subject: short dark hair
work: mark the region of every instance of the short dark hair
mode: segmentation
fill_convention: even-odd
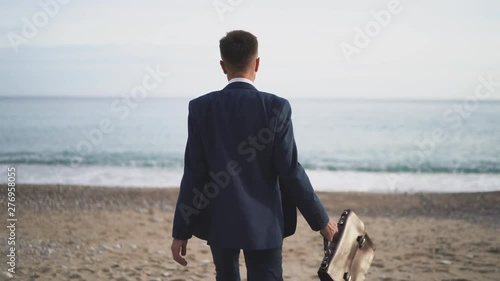
[[[246,70],[251,63],[252,59],[257,55],[258,51],[258,44],[257,37],[250,33],[246,31],[240,30],[235,30],[227,33],[219,42],[219,46],[222,59],[228,66],[228,67],[234,71],[242,71]]]

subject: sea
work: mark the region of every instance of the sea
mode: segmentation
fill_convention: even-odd
[[[500,101],[489,101],[367,100],[301,99],[290,99],[293,111],[292,117],[300,163],[306,170],[315,189],[321,191],[340,191],[396,193],[437,192],[442,193],[499,191],[500,187]],[[123,98],[23,98],[0,98],[0,172],[0,183],[7,183],[7,168],[15,167],[17,184],[48,184],[123,187],[178,187],[182,176],[184,151],[187,137],[188,98],[150,98],[137,102]]]

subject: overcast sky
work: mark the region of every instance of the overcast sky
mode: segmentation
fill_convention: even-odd
[[[224,87],[226,80],[219,67],[218,41],[228,30],[245,29],[255,34],[259,38],[261,64],[256,83],[257,88],[286,97],[351,98],[403,98],[460,99],[473,93],[479,76],[500,72],[500,0],[400,0],[325,1],[203,0],[182,1],[158,0],[118,0],[112,1],[92,0],[51,0],[31,1],[0,1],[0,96],[117,96],[129,93],[134,86],[140,85],[148,66],[170,74],[150,95],[162,97],[193,97]],[[357,34],[360,38],[368,36],[369,42],[354,42]],[[381,24],[375,22],[373,12],[378,13]],[[359,35],[357,29],[366,34],[367,27],[370,35]],[[494,97],[500,98],[500,88]]]

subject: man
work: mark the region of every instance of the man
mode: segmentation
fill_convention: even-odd
[[[173,224],[172,254],[175,261],[184,266],[188,263],[183,257],[187,250],[187,241],[194,235],[207,240],[210,245],[215,266],[217,281],[239,281],[239,253],[243,249],[248,275],[248,281],[282,280],[282,249],[283,238],[292,234],[296,226],[296,208],[298,208],[312,229],[319,232],[331,242],[338,226],[330,220],[312,187],[304,170],[297,160],[298,156],[293,133],[290,104],[287,100],[274,95],[258,91],[253,84],[259,67],[258,42],[255,36],[245,31],[238,30],[230,32],[220,40],[221,67],[229,82],[223,90],[210,93],[189,102],[188,137],[185,155],[185,167]]]

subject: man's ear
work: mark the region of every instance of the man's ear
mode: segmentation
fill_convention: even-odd
[[[256,60],[255,68],[255,72],[259,72],[258,71],[260,64],[260,57],[257,57]]]
[[[224,60],[220,60],[220,65],[225,75],[226,73],[227,75],[227,70],[225,65],[223,61]]]

